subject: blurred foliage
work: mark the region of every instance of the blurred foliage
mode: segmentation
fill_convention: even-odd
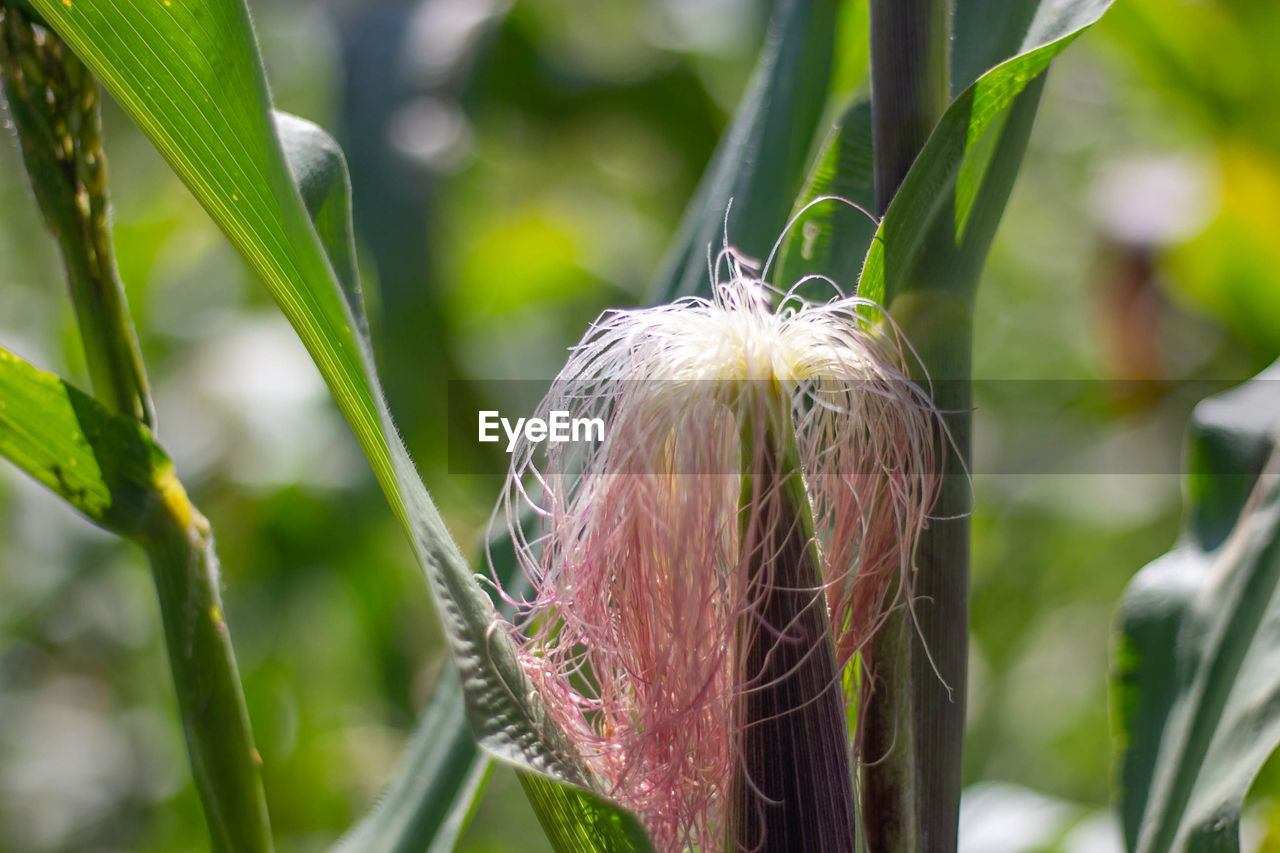
[[[1105,678],[1114,607],[1131,574],[1170,545],[1178,524],[1180,448],[1188,411],[1213,380],[1244,380],[1280,353],[1280,58],[1280,7],[1269,0],[1126,0],[1054,64],[1026,160],[979,293],[975,370],[980,384],[976,422],[972,681],[962,848],[977,850],[1118,850],[1118,828],[1106,813],[1111,775]],[[416,4],[252,0],[278,106],[335,130],[351,161],[362,265],[381,367],[402,432],[460,543],[477,544],[498,488],[497,478],[449,474],[444,433],[448,381],[549,377],[601,307],[638,301],[751,68],[767,9],[759,0],[661,0],[589,5],[563,0],[430,0]],[[262,288],[137,131],[108,103],[103,134],[111,164],[118,260],[153,383],[159,431],[192,495],[218,531],[227,604],[281,851],[323,850],[371,803],[443,665],[438,627],[407,545],[313,366]],[[0,469],[0,851],[202,850],[203,824],[182,751],[156,606],[141,554],[83,523],[8,467]],[[26,359],[84,385],[85,370],[54,246],[41,229],[11,137],[0,148],[0,341]],[[541,834],[513,776],[497,770],[460,849],[528,851]],[[1280,798],[1280,772],[1265,771],[1245,823],[1257,843]],[[983,846],[983,820],[1014,809],[1024,818],[1001,829],[1008,847]],[[1055,469],[1033,462],[1048,437],[1082,449]],[[857,88],[866,55],[840,57],[837,89]],[[1136,396],[1100,380],[1167,379]]]

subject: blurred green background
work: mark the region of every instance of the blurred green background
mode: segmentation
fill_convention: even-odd
[[[1118,851],[1118,829],[1108,810],[1111,763],[1106,686],[1112,611],[1131,574],[1172,544],[1180,516],[1179,450],[1188,409],[1214,382],[1242,381],[1280,355],[1280,3],[1270,0],[1123,0],[1054,64],[1025,165],[991,255],[978,304],[975,372],[979,385],[976,433],[971,675],[962,848],[968,851]],[[314,2],[251,0],[278,106],[331,128],[349,155],[364,278],[381,370],[400,427],[459,543],[478,547],[500,478],[449,474],[445,442],[448,381],[550,377],[599,309],[639,301],[750,71],[770,7],[764,0]],[[373,802],[445,662],[433,610],[406,543],[314,366],[261,286],[136,129],[108,102],[105,117],[119,261],[155,390],[159,436],[216,532],[232,629],[281,852],[323,850]],[[0,469],[0,851],[161,851],[205,849],[203,822],[186,765],[151,581],[141,553],[97,531],[6,466]],[[0,342],[37,365],[88,385],[55,246],[42,230],[10,132],[0,148]],[[498,769],[459,848],[466,851],[537,850],[546,845],[512,775]],[[1280,771],[1267,769],[1246,812],[1246,848],[1280,849]],[[865,85],[865,4],[849,3],[836,88],[847,95]],[[1117,386],[1093,380],[1162,379],[1161,385]],[[1046,448],[1070,448],[1070,458],[1045,460]]]

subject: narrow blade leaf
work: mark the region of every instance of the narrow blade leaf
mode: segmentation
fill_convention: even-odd
[[[1113,716],[1120,760],[1119,798],[1127,848],[1142,853],[1240,850],[1240,812],[1251,781],[1280,741],[1280,398],[1274,393],[1280,362],[1249,383],[1201,403],[1194,412],[1190,450],[1188,526],[1175,549],[1143,569],[1130,584],[1120,610],[1120,634],[1112,685]]]
[[[477,747],[464,712],[464,700],[456,672],[450,668],[436,687],[394,777],[371,812],[334,847],[334,853],[415,853],[423,850],[445,853],[452,850],[479,798],[492,765],[490,757]],[[477,561],[479,566],[491,562],[493,572],[513,600],[526,594],[531,586],[516,558],[509,532],[503,527],[490,540],[488,552]],[[504,601],[494,602],[500,612],[509,615],[510,604]]]
[[[654,302],[668,302],[680,296],[708,292],[707,249],[720,249],[726,234],[730,245],[762,260],[781,231],[802,181],[818,123],[824,110],[831,73],[837,8],[836,0],[785,0],[779,3],[757,68],[731,125],[721,141],[663,263],[653,289]]]
[[[491,761],[477,747],[467,724],[461,687],[455,672],[449,668],[435,688],[429,706],[417,724],[396,776],[380,798],[377,807],[334,847],[334,853],[447,853],[452,850],[490,771]]]
[[[796,206],[798,219],[787,236],[773,281],[786,290],[806,276],[821,276],[845,294],[855,289],[865,256],[878,223],[870,213],[874,206],[874,174],[870,100],[857,100],[841,116],[809,178]],[[824,282],[817,281],[803,289],[801,295],[816,299],[827,299],[835,295],[830,286],[823,287]]]
[[[1069,36],[1099,19],[1111,4],[1111,0],[1039,0],[1011,3],[1006,0],[955,0],[954,25],[951,65],[952,94],[959,94],[986,72],[1007,59]]]
[[[865,258],[858,293],[884,305],[907,292],[930,289],[965,295],[972,293],[1021,162],[1049,63],[1082,30],[1093,23],[1108,4],[1082,3],[1070,19],[1076,26],[1053,29],[1062,35],[996,66],[963,91],[947,109],[886,212]]]
[[[45,373],[6,351],[0,349],[0,454],[33,478],[55,492],[89,520],[115,534],[138,541],[150,525],[149,513],[163,500],[162,489],[173,477],[172,462],[152,439],[149,431],[134,418],[112,415],[102,404],[51,374]]]

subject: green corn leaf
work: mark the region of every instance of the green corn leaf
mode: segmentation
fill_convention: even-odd
[[[450,670],[442,679],[416,728],[397,774],[379,799],[377,807],[338,843],[339,853],[407,853],[420,850],[450,851],[471,815],[491,769],[492,759],[477,746],[464,710],[464,696],[455,671]],[[354,243],[350,204],[350,182],[342,150],[325,131],[303,119],[276,111],[274,118],[286,158],[324,247],[335,266],[350,307],[363,329],[364,312],[354,261]],[[593,836],[563,829],[570,816],[586,827],[604,822],[600,842],[621,850],[648,849],[636,844],[645,836],[634,819],[600,799],[568,787],[539,779],[535,774],[521,774],[531,777],[523,783],[540,804],[539,817],[558,850],[591,851],[597,848],[582,845]],[[519,596],[528,584],[516,560],[509,535],[501,531],[489,543],[495,572],[509,592]],[[619,826],[630,846],[617,847],[610,830]]]
[[[1240,809],[1253,778],[1280,741],[1280,399],[1273,388],[1280,377],[1280,361],[1250,383],[1199,403],[1193,414],[1189,457],[1187,525],[1176,548],[1140,571],[1127,590],[1119,613],[1120,631],[1112,683],[1113,720],[1119,757],[1119,801],[1128,850],[1148,853],[1240,850]]]
[[[347,301],[349,310],[366,336],[365,312],[357,268],[354,231],[352,216],[350,179],[344,155],[336,141],[318,126],[304,119],[275,110],[273,114],[276,131],[292,175]]]
[[[435,688],[394,777],[379,798],[377,805],[334,847],[334,853],[414,853],[425,850],[437,853],[450,852],[466,825],[488,778],[493,761],[476,744],[465,715],[461,687],[455,671],[449,668]],[[513,599],[527,594],[531,585],[517,561],[509,532],[502,528],[491,537],[487,555],[482,555],[476,565],[486,568],[491,560],[493,573]],[[509,616],[509,604],[495,601],[499,611]]]
[[[569,756],[563,735],[544,717],[505,632],[494,629],[493,607],[448,533],[396,432],[378,384],[350,269],[340,245],[328,254],[309,216],[307,201],[319,213],[320,229],[328,238],[341,233],[342,212],[325,215],[334,190],[308,191],[305,202],[282,149],[276,124],[248,13],[241,0],[30,0],[30,5],[69,43],[144,131],[265,283],[314,359],[365,452],[391,506],[405,526],[435,596],[461,678],[470,723],[481,745],[496,757],[564,784],[545,784],[559,808],[572,808],[583,799],[570,786],[590,784],[590,774]],[[308,171],[295,151],[294,167],[305,179]],[[625,824],[630,817],[620,814],[601,828]]]
[[[447,668],[417,724],[395,776],[379,798],[375,808],[336,844],[335,853],[408,853],[426,850],[442,853],[452,850],[477,802],[493,763],[477,746],[466,715],[462,689],[455,670]],[[341,148],[323,129],[301,118],[277,111],[273,115],[286,159],[324,247],[332,261],[352,313],[364,329],[364,308],[356,269],[349,175]],[[506,588],[516,589],[518,571],[508,540],[495,543],[495,554],[509,554],[508,564],[496,569]]]
[[[824,110],[832,68],[837,12],[836,0],[784,0],[779,4],[752,80],[731,125],[723,137],[678,230],[652,289],[653,302],[668,302],[680,296],[708,293],[707,251],[721,249],[726,229],[731,246],[762,260],[781,231],[804,175],[815,132]]]
[[[960,0],[956,6],[956,37],[953,43],[953,79],[965,85],[941,119],[878,227],[859,211],[833,201],[815,205],[799,217],[787,238],[774,282],[785,288],[811,273],[829,277],[847,293],[857,281],[858,294],[884,304],[911,290],[938,289],[971,295],[1021,162],[1049,61],[1105,12],[1110,0],[1058,0],[1021,4],[1012,12],[993,0]],[[797,211],[815,198],[832,194],[870,209],[873,199],[870,104],[859,100],[845,111],[827,142],[796,204]]]
[[[639,822],[629,813],[616,808],[597,795],[585,790],[556,784],[545,776],[518,770],[518,777],[554,849],[563,853],[626,853],[630,851],[653,850]]]
[[[799,217],[787,238],[773,281],[787,288],[806,275],[824,275],[848,293],[865,268],[869,274],[859,288],[860,294],[881,301],[905,289],[920,268],[945,271],[948,288],[972,289],[1020,163],[1037,105],[1044,67],[1082,30],[1097,20],[1110,4],[1104,0],[1047,0],[1011,8],[997,0],[959,0],[956,5],[952,61],[953,87],[960,90],[909,175],[878,231],[874,221],[852,207],[834,201],[817,204]],[[860,99],[844,111],[828,139],[795,206],[797,211],[821,196],[836,196],[871,210],[874,200],[870,102]],[[885,238],[895,236],[886,290]],[[940,232],[929,237],[930,258],[918,258],[931,227]],[[832,290],[814,285],[806,292],[831,296]],[[867,254],[877,233],[882,238],[872,257]]]
[[[491,770],[492,760],[476,747],[464,715],[462,691],[455,673],[450,669],[437,686],[429,706],[417,725],[400,770],[380,799],[378,806],[335,848],[334,853],[449,853],[470,817]],[[596,795],[524,770],[516,772],[554,849],[567,853],[627,853],[652,850],[644,830],[633,816]]]
[[[955,0],[951,65],[951,84],[953,96],[958,95],[986,72],[1011,57],[1071,36],[1101,17],[1113,0],[1036,0],[1012,3],[1007,0]]]
[[[398,771],[373,810],[336,847],[333,853],[446,853],[452,849],[470,817],[493,763],[475,744],[462,709],[461,685],[451,669],[437,686],[428,707],[421,718]],[[642,851],[651,849],[643,829],[634,817],[587,791],[558,784],[536,774],[518,771],[518,777],[554,849],[582,853]],[[518,597],[528,589],[528,582],[516,561],[509,533],[497,532],[489,544],[494,570],[511,596]]]
[[[877,225],[870,212],[874,207],[874,172],[870,100],[861,99],[854,102],[841,116],[812,171],[796,205],[798,219],[787,236],[773,281],[786,290],[806,276],[823,276],[846,294],[853,290]],[[822,281],[802,288],[800,295],[821,301],[831,298],[836,293]],[[842,199],[822,201],[823,196]]]
[[[190,504],[166,454],[154,443],[147,428],[132,417],[112,414],[98,401],[0,349],[0,454],[56,493],[93,522],[144,547],[150,561],[158,595],[169,660],[196,787],[204,806],[213,850],[223,853],[268,853],[272,848],[264,793],[227,625],[222,614],[216,557],[208,524]]]
[[[395,778],[380,797],[376,808],[334,847],[334,853],[447,853],[452,850],[472,811],[490,771],[492,762],[477,748],[466,719],[461,686],[455,671],[448,669],[434,689],[430,703],[419,720]]]
[[[1110,4],[1109,0],[1047,0],[1039,5],[1017,54],[981,75],[951,103],[907,175],[878,228],[866,258],[859,284],[859,294],[887,306],[905,294],[929,290],[932,298],[959,295],[967,300],[974,288],[1022,159],[1049,63],[1085,28],[1096,22]]]
[[[466,701],[455,671],[447,671],[418,724],[396,776],[381,795],[377,807],[337,844],[336,853],[401,853],[451,850],[475,807],[491,769],[493,760],[477,746],[464,707]],[[354,263],[354,243],[350,204],[350,180],[341,148],[325,131],[305,120],[278,111],[273,115],[288,163],[326,251],[333,260],[351,309],[364,329],[364,310]],[[523,772],[520,777],[556,850],[592,852],[596,843],[618,850],[647,850],[648,842],[636,819],[591,794]],[[489,545],[494,572],[511,595],[520,596],[529,584],[515,558],[509,533],[497,532]],[[565,828],[574,821],[581,826],[602,826],[599,833],[585,835]]]
[[[163,500],[162,488],[173,480],[173,467],[167,455],[154,443],[148,430],[133,418],[113,415],[100,403],[56,377],[38,370],[7,351],[0,350],[0,455],[56,493],[89,520],[118,535],[138,541],[150,524],[150,515]]]

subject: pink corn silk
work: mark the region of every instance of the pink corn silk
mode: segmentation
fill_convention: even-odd
[[[516,617],[523,660],[550,716],[563,728],[607,795],[638,814],[659,850],[719,849],[728,830],[754,847],[769,820],[732,828],[732,817],[779,796],[759,789],[767,769],[747,772],[752,727],[796,713],[826,694],[844,697],[841,675],[894,606],[910,602],[911,559],[939,487],[934,457],[945,436],[926,393],[909,381],[897,331],[873,326],[858,312],[870,304],[855,297],[776,313],[758,295],[758,284],[736,279],[719,287],[715,300],[689,299],[654,309],[606,312],[575,349],[539,411],[606,418],[606,440],[594,446],[545,444],[518,446],[504,506],[520,560],[536,591]],[[797,520],[780,510],[786,451],[742,419],[763,420],[743,407],[744,389],[774,385],[788,400],[816,549],[820,587],[789,571],[816,550],[796,538]],[[779,685],[821,654],[833,655],[832,667],[806,670],[807,697],[790,709],[778,704]],[[516,524],[522,502],[541,513],[540,536],[529,543]],[[796,655],[795,642],[820,623],[832,640]],[[743,504],[744,469],[758,485]],[[769,666],[771,658],[792,660],[781,672]],[[775,822],[772,833],[794,831],[796,826]],[[816,622],[811,611],[825,600],[826,613]]]

